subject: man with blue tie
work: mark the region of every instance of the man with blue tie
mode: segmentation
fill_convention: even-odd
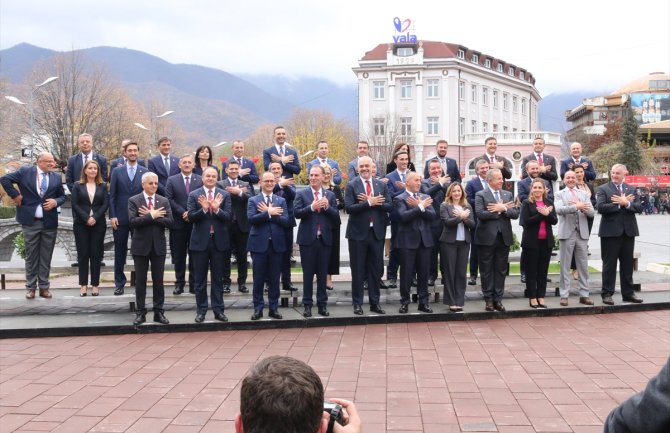
[[[0,183],[6,192],[13,200],[16,205],[16,221],[21,224],[24,237],[26,256],[25,262],[26,268],[26,299],[34,299],[36,291],[39,287],[39,296],[45,298],[51,298],[49,277],[50,273],[51,260],[56,239],[58,222],[58,207],[62,205],[66,199],[59,174],[51,172],[55,166],[54,156],[46,152],[38,155],[36,166],[21,168],[0,178]],[[15,188],[13,184],[17,185],[20,191]]]
[[[121,155],[110,163],[110,169],[109,171],[110,175],[113,170],[118,167],[125,164],[127,160],[125,156],[125,149],[128,143],[134,140],[128,139],[124,139],[121,143]],[[136,163],[141,166],[146,167],[146,163],[144,159],[138,158]]]
[[[340,185],[342,180],[340,169],[338,162],[332,159],[328,158],[328,143],[322,140],[317,143],[317,150],[316,148],[317,157],[311,161],[307,162],[307,167],[308,173],[312,166],[317,165],[321,165],[326,164],[330,166],[332,170],[332,180],[336,185]]]
[[[111,172],[110,181],[109,216],[113,232],[115,253],[114,274],[115,295],[123,295],[125,285],[127,281],[124,271],[127,257],[128,241],[130,231],[128,215],[128,202],[130,198],[142,192],[141,178],[148,170],[137,163],[139,152],[139,146],[137,142],[131,141],[126,146],[125,154],[126,164],[116,168]]]
[[[249,235],[248,248],[251,254],[253,266],[253,299],[254,311],[250,320],[258,320],[263,317],[264,302],[263,295],[264,284],[267,278],[268,286],[269,316],[276,319],[281,319],[282,315],[278,312],[279,288],[279,278],[281,271],[281,259],[287,248],[285,240],[285,230],[290,224],[285,200],[272,192],[276,184],[275,175],[269,172],[264,172],[261,178],[261,193],[249,199],[247,207],[247,215],[251,227]]]
[[[439,161],[442,168],[442,172],[444,176],[448,176],[450,182],[461,182],[461,177],[457,162],[455,159],[447,157],[448,143],[445,139],[439,139],[436,144],[436,156],[429,158],[426,162],[424,170],[424,178],[426,179],[430,178],[429,165],[430,161],[436,159]]]
[[[159,185],[158,194],[164,196],[167,180],[170,176],[178,174],[180,172],[179,165],[179,158],[170,154],[171,144],[170,138],[166,137],[161,137],[157,143],[157,147],[159,154],[155,157],[149,160],[148,167],[149,171],[156,173],[158,175]]]
[[[405,192],[405,185],[407,176],[410,172],[408,168],[409,160],[408,152],[400,151],[394,155],[393,160],[398,168],[385,176],[388,180],[387,186],[391,199]],[[391,228],[391,248],[389,256],[389,262],[387,268],[387,287],[392,288],[397,287],[397,275],[400,259],[398,250],[395,246],[394,240],[398,230],[398,225],[399,219],[394,209],[390,214]]]
[[[66,185],[71,192],[74,184],[74,183],[80,179],[82,168],[89,160],[93,160],[97,161],[100,168],[100,173],[104,182],[108,182],[107,169],[107,160],[103,155],[93,152],[93,138],[91,134],[83,133],[78,138],[78,144],[79,152],[68,159],[66,174]]]
[[[486,178],[489,167],[489,162],[483,158],[476,161],[475,168],[476,176],[470,179],[465,186],[465,191],[467,200],[473,210],[475,209],[475,199],[476,193],[487,188]],[[479,267],[477,250],[477,246],[475,242],[470,242],[470,251],[469,264],[470,276],[468,280],[468,285],[476,285],[477,276]],[[475,239],[475,235],[478,222],[477,214],[473,212],[475,224],[474,228],[470,229],[471,239]]]
[[[281,164],[282,168],[282,177],[289,178],[293,178],[293,176],[299,174],[301,170],[300,164],[297,152],[294,149],[288,148],[286,141],[286,132],[284,126],[277,126],[274,130],[274,144],[263,151],[263,156],[264,170],[269,170],[270,162],[277,162]]]
[[[431,251],[435,242],[431,229],[431,222],[438,217],[432,205],[433,199],[428,195],[419,193],[422,177],[417,172],[410,172],[406,180],[406,190],[393,198],[393,204],[400,223],[394,242],[400,256],[400,283],[401,305],[398,313],[407,314],[410,301],[411,282],[415,274],[417,279],[418,310],[427,313],[432,313],[428,300],[428,279]]]
[[[228,229],[232,214],[230,193],[216,186],[219,171],[212,167],[208,167],[203,172],[202,178],[203,186],[193,191],[189,195],[187,207],[189,221],[193,224],[190,243],[190,249],[194,261],[195,289],[197,311],[195,319],[196,324],[203,322],[208,308],[207,281],[208,271],[211,271],[211,304],[215,319],[224,322],[229,321],[224,313],[223,268],[223,262],[226,257],[230,257],[230,241]]]
[[[304,308],[303,317],[312,317],[311,309],[313,304],[313,281],[315,274],[317,281],[317,300],[318,314],[322,316],[328,316],[327,303],[328,298],[326,286],[327,275],[332,243],[332,229],[340,219],[335,196],[331,191],[323,189],[322,182],[325,171],[321,165],[314,165],[309,172],[310,189],[304,189],[297,193],[295,200],[295,217],[301,220],[298,230],[297,242],[300,246],[301,263],[303,270],[303,304]]]
[[[192,228],[192,224],[188,217],[187,205],[190,192],[202,187],[202,180],[200,176],[193,173],[194,159],[191,154],[185,154],[179,160],[180,173],[169,177],[166,186],[166,198],[169,200],[174,222],[170,228],[170,247],[172,258],[175,268],[175,288],[173,292],[176,295],[184,293],[185,281],[187,257],[189,274],[188,283],[190,293],[195,293],[193,260],[192,260],[189,247]]]

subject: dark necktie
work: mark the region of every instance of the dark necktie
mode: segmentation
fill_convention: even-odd
[[[498,191],[494,191],[494,195],[496,202],[500,202],[501,201],[500,196]]]
[[[84,156],[84,166],[88,161],[88,156],[86,153]]]
[[[149,197],[147,198],[148,202],[148,209],[151,210],[153,209],[153,204],[152,197]]]
[[[185,188],[187,195],[190,193],[190,177],[188,176],[186,177],[185,178]]]
[[[282,146],[281,145],[279,153],[282,158],[284,155],[284,147]]]
[[[271,199],[269,195],[266,195],[266,200],[265,202],[267,206],[271,206]]]

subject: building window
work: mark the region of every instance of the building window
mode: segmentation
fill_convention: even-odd
[[[465,55],[465,51],[461,49],[459,49],[457,55],[458,58],[463,59],[464,59]]]
[[[498,124],[493,124],[493,132],[498,132]]]
[[[471,59],[472,63],[477,63],[478,65],[479,60],[479,56],[476,54],[472,54],[472,55]]]
[[[503,133],[504,133],[508,132],[508,128],[507,126],[503,126]]]
[[[493,97],[492,95],[493,101],[493,108],[498,108],[498,92],[497,90],[493,90]]]
[[[400,135],[404,137],[408,137],[412,135],[412,118],[410,117],[404,117],[400,118]]]
[[[491,60],[489,59],[485,59],[485,61],[484,66],[489,69],[491,68]]]
[[[466,84],[462,81],[460,81],[459,84],[459,91],[458,89],[459,99],[461,100],[465,100],[465,94],[464,96],[465,89],[464,91],[465,85]]]
[[[517,128],[513,128],[512,132],[517,132],[518,131]]]
[[[519,77],[521,80],[525,80],[525,75],[523,71],[522,71],[519,73]]]
[[[523,98],[521,100],[521,113],[524,115],[526,115],[526,110],[527,112],[526,105],[526,100],[527,99]]]
[[[385,97],[385,82],[383,81],[373,81],[373,99],[378,100],[383,100]]]
[[[518,111],[518,100],[517,96],[513,96],[512,99],[512,108],[514,113],[517,113]]]
[[[464,135],[465,125],[465,118],[461,118],[463,117],[459,118],[459,136],[463,136]]]
[[[377,137],[381,137],[385,135],[385,120],[382,118],[375,118],[373,123],[374,129],[374,135]]]
[[[488,132],[488,124],[487,122],[483,122],[482,125],[482,132]]]
[[[477,85],[473,84],[471,86],[471,100],[473,103],[477,103]]]
[[[502,73],[503,71],[503,65],[500,63],[498,63],[496,68],[497,72],[498,72]]]
[[[488,106],[488,91],[489,89],[485,87],[483,87],[482,90],[482,103],[484,106]]]
[[[427,96],[430,98],[435,98],[439,97],[439,80],[437,79],[428,79],[427,82]]]
[[[513,67],[509,67],[508,74],[509,75],[513,77],[515,75],[515,71]]]
[[[472,120],[471,123],[471,132],[473,133],[477,133],[477,122],[476,120]]]
[[[508,111],[509,107],[508,106],[508,95],[507,93],[503,93],[503,109],[504,111]]]
[[[412,81],[410,80],[401,80],[401,99],[408,99],[412,98]]]
[[[439,133],[439,117],[428,117],[427,120],[427,134],[430,135],[438,135]]]
[[[398,47],[396,51],[396,56],[401,57],[406,57],[414,55],[414,51],[412,47]]]

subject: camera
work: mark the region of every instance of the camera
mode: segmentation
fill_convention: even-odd
[[[328,425],[327,433],[333,433],[334,422],[337,422],[342,425],[343,417],[342,406],[336,403],[324,402],[324,410],[330,414]]]

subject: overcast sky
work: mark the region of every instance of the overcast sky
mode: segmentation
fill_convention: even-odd
[[[364,54],[380,43],[392,42],[394,17],[412,20],[416,35],[420,39],[457,43],[507,61],[532,72],[541,95],[582,90],[614,90],[625,83],[653,71],[670,72],[670,1],[664,0],[624,1],[620,0],[500,1],[345,0],[324,2],[309,0],[258,1],[254,0],[21,0],[0,0],[0,50],[24,42],[55,50],[66,50],[102,46],[124,47],[143,51],[171,62],[195,64],[217,68],[232,73],[273,74],[325,77],[341,84],[356,84],[351,69]]]

